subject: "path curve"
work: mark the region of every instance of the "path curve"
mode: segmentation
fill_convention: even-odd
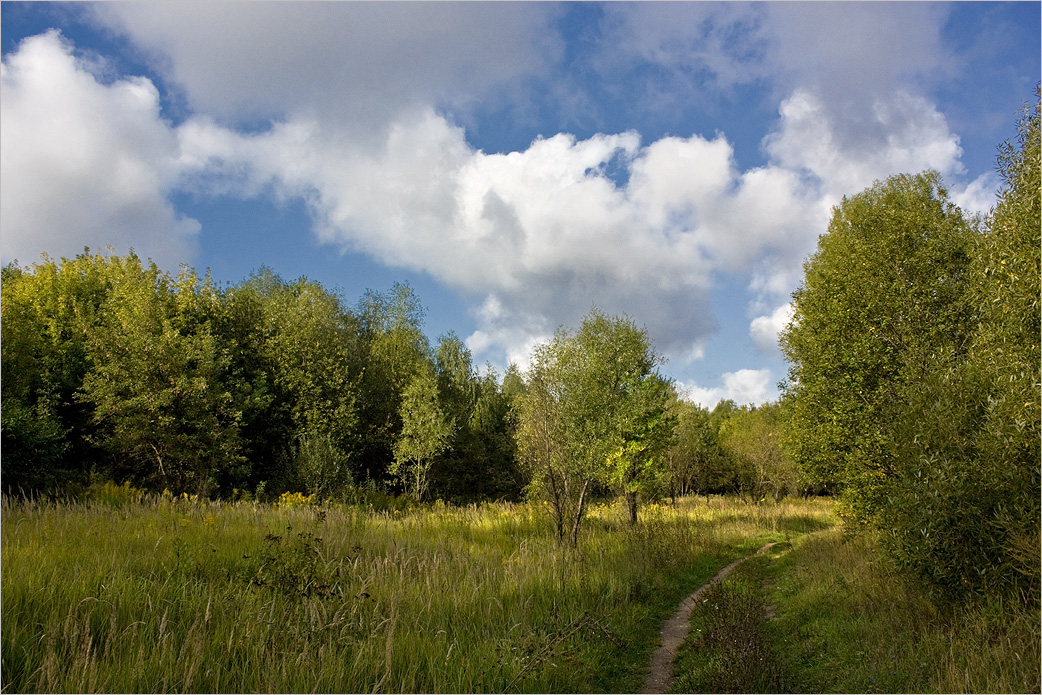
[[[690,617],[693,609],[701,595],[709,588],[722,580],[731,573],[733,569],[743,562],[768,550],[776,544],[772,542],[767,544],[751,555],[738,559],[722,569],[709,581],[683,600],[674,615],[663,623],[660,633],[660,645],[653,654],[650,671],[640,692],[644,694],[659,694],[667,692],[673,680],[673,663],[678,649],[688,634],[690,627]]]

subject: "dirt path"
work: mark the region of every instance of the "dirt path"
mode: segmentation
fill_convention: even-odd
[[[673,617],[664,622],[661,629],[660,645],[652,655],[651,669],[640,692],[648,694],[655,693],[666,693],[673,680],[672,669],[677,650],[686,637],[690,628],[690,619],[691,613],[699,598],[707,589],[724,579],[733,569],[746,560],[771,548],[776,543],[768,543],[753,554],[735,561],[718,572],[712,579],[682,601]]]

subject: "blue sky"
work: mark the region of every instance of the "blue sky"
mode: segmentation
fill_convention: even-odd
[[[0,261],[76,255],[83,247],[134,250],[172,272],[183,262],[236,283],[264,264],[291,280],[305,274],[354,302],[366,291],[408,281],[428,309],[426,329],[432,339],[453,330],[469,344],[477,364],[525,363],[534,345],[562,325],[574,327],[593,305],[644,324],[667,362],[664,370],[689,397],[711,407],[720,397],[755,404],[775,397],[786,366],[774,343],[802,269],[838,200],[894,173],[937,169],[964,210],[987,212],[1000,185],[993,168],[998,145],[1013,135],[1017,112],[1040,80],[1040,3],[867,3],[31,3],[2,2],[0,98]]]

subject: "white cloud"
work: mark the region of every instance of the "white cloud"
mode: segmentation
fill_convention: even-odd
[[[73,256],[87,246],[99,250],[109,245],[122,253],[132,247],[141,255],[171,269],[193,259],[199,223],[178,215],[166,197],[176,177],[177,138],[159,117],[159,95],[153,84],[145,78],[130,78],[103,85],[74,58],[71,47],[54,31],[25,40],[2,64],[2,99],[0,103],[0,215],[3,233],[0,249],[4,264],[16,259],[25,264],[37,261],[43,251],[55,256]]]
[[[196,223],[178,218],[165,197],[175,187],[205,195],[296,197],[307,202],[318,239],[331,245],[361,251],[390,266],[420,270],[484,303],[468,342],[478,358],[521,358],[562,323],[574,326],[592,305],[644,322],[661,351],[683,364],[701,358],[716,326],[709,295],[720,274],[751,274],[754,312],[770,312],[790,292],[839,198],[897,171],[961,171],[959,142],[936,107],[907,90],[876,95],[873,85],[909,79],[897,59],[858,69],[878,71],[839,104],[814,65],[792,52],[799,39],[780,35],[759,6],[609,6],[607,37],[627,38],[619,50],[688,77],[711,73],[724,87],[770,79],[811,85],[788,92],[773,130],[763,141],[764,165],[741,171],[726,136],[665,137],[646,144],[635,131],[578,138],[562,133],[538,139],[519,151],[491,155],[472,146],[460,124],[459,106],[519,84],[554,62],[561,46],[544,6],[356,5],[209,4],[125,4],[91,6],[91,11],[153,54],[160,71],[198,112],[175,129],[160,119],[155,87],[141,77],[102,85],[72,59],[68,47],[14,55],[4,65],[4,256],[17,229],[59,228],[74,247],[107,233],[106,243],[134,243],[143,254],[173,238],[168,256],[184,256]],[[929,41],[915,54],[905,27],[890,39],[894,54],[922,60],[917,76],[936,69],[937,48]],[[762,349],[774,340],[779,310],[753,320],[750,336]],[[829,40],[824,49],[848,73],[859,65],[842,41]],[[29,118],[34,109],[69,115],[58,137],[51,137],[47,119]],[[275,119],[268,130],[240,133],[227,124],[254,117]],[[52,91],[26,87],[31,70],[54,72]],[[962,199],[979,205],[987,182],[979,180],[959,191]],[[886,21],[873,14],[869,34],[885,38]],[[77,169],[61,151],[88,152]],[[933,11],[902,14],[919,27]],[[60,198],[39,180],[59,181]],[[8,147],[15,131],[27,145]],[[787,17],[818,15],[782,8]],[[796,22],[793,37],[812,31]],[[655,21],[642,26],[633,19],[653,15]]]
[[[707,297],[718,273],[751,273],[756,304],[776,307],[801,275],[801,262],[825,229],[831,204],[892,172],[930,168],[957,170],[960,150],[943,117],[923,101],[900,95],[876,109],[877,122],[891,131],[886,146],[866,156],[858,147],[838,148],[834,124],[811,93],[798,92],[782,104],[777,128],[763,141],[772,161],[766,166],[740,171],[726,137],[667,137],[643,146],[634,132],[578,139],[565,133],[535,140],[525,151],[489,155],[470,146],[463,130],[429,107],[401,114],[378,140],[360,144],[344,129],[316,119],[296,119],[279,124],[266,133],[243,135],[200,118],[179,128],[185,185],[252,196],[266,191],[307,200],[321,241],[370,254],[387,265],[420,270],[475,297],[492,298],[499,310],[478,313],[478,330],[470,339],[475,352],[512,353],[563,324],[575,325],[594,303],[607,312],[627,313],[642,322],[667,356],[685,363],[699,357],[716,326]],[[752,334],[760,346],[770,343],[765,316]]]
[[[682,397],[711,410],[720,400],[732,400],[739,405],[759,405],[777,396],[776,391],[772,388],[770,371],[766,369],[757,370],[744,369],[723,374],[723,386],[706,388],[693,384],[688,385],[677,381],[676,388]]]
[[[548,335],[560,324],[574,325],[596,303],[602,310],[630,315],[645,323],[662,350],[684,362],[698,357],[715,326],[706,297],[716,271],[747,271],[772,249],[788,247],[814,224],[817,200],[803,196],[797,175],[773,166],[738,172],[726,138],[666,138],[642,147],[638,134],[597,135],[583,141],[564,134],[534,141],[525,151],[488,155],[469,146],[462,130],[427,108],[395,120],[383,142],[360,148],[341,132],[315,121],[290,121],[260,135],[242,135],[200,119],[181,126],[182,162],[208,188],[236,186],[243,196],[273,189],[283,196],[301,196],[309,202],[321,240],[369,253],[388,265],[418,269],[473,295],[495,298],[497,313],[482,312],[472,345],[511,351],[534,336]],[[626,184],[617,184],[606,172],[619,168],[627,171]]]
[[[764,354],[771,354],[778,351],[778,335],[787,326],[793,315],[793,308],[790,302],[777,308],[772,314],[755,318],[750,325],[750,335],[757,348]]]
[[[1002,185],[1001,180],[995,172],[986,172],[967,184],[954,186],[950,192],[951,199],[967,214],[977,214],[986,215],[997,203],[997,197]]]
[[[944,174],[960,173],[963,168],[959,159],[962,153],[958,136],[950,132],[945,118],[926,100],[897,92],[888,100],[877,99],[872,106],[872,115],[867,122],[870,126],[861,137],[852,136],[859,131],[830,113],[821,98],[807,90],[798,90],[781,103],[778,127],[764,139],[764,147],[774,163],[793,171],[804,172],[818,182],[826,199],[836,203],[841,196],[854,194],[891,174],[935,169]]]
[[[192,109],[231,122],[261,118],[336,118],[350,123],[357,134],[372,134],[401,112],[432,104],[459,107],[496,89],[508,89],[525,77],[541,71],[562,52],[560,38],[549,26],[560,10],[549,4],[503,3],[181,3],[99,3],[90,7],[98,21],[131,37],[136,44],[151,52],[164,76],[180,87]]]

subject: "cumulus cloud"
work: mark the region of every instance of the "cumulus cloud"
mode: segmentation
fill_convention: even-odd
[[[269,189],[308,200],[321,240],[370,254],[388,265],[422,270],[498,309],[479,312],[480,327],[470,343],[510,351],[520,336],[550,335],[559,324],[574,325],[596,303],[602,310],[630,315],[645,323],[663,351],[684,361],[698,355],[715,326],[707,298],[716,271],[746,272],[772,249],[783,248],[807,233],[818,201],[802,193],[798,176],[777,166],[738,171],[730,143],[723,137],[665,138],[644,146],[635,132],[578,139],[565,133],[535,140],[525,151],[489,155],[468,145],[463,131],[429,108],[395,120],[381,144],[360,148],[341,132],[317,121],[286,122],[263,134],[243,135],[204,120],[193,120],[180,127],[182,163],[212,190],[214,179],[248,196]]]
[[[4,227],[0,250],[4,264],[16,259],[25,264],[37,261],[43,251],[55,256],[72,256],[89,246],[98,250],[109,245],[122,253],[132,247],[143,257],[150,257],[168,269],[193,259],[199,223],[178,214],[165,196],[177,177],[177,137],[159,117],[159,95],[153,84],[145,78],[130,78],[103,85],[73,55],[71,47],[54,31],[25,40],[0,68],[3,98],[0,102],[0,215]]]
[[[43,238],[47,243],[135,245],[140,253],[185,260],[199,225],[176,214],[167,199],[173,189],[215,196],[269,196],[306,201],[318,239],[332,246],[366,253],[386,265],[422,271],[471,298],[477,329],[466,340],[479,359],[526,361],[533,346],[563,324],[575,326],[592,305],[644,322],[661,351],[682,364],[701,357],[716,324],[709,297],[720,275],[750,276],[752,343],[771,355],[786,314],[782,302],[801,277],[801,263],[824,231],[833,204],[890,173],[934,168],[948,175],[961,173],[959,140],[933,104],[917,95],[916,81],[942,68],[936,26],[944,10],[895,8],[904,26],[893,28],[894,15],[858,8],[841,21],[832,9],[735,5],[608,5],[602,39],[616,39],[620,65],[633,55],[687,85],[680,96],[712,83],[717,90],[768,81],[781,91],[776,124],[762,142],[762,165],[741,169],[726,135],[665,137],[646,143],[636,131],[582,136],[552,133],[512,152],[485,152],[470,143],[461,124],[470,100],[493,99],[553,66],[562,50],[553,5],[368,4],[240,4],[116,3],[89,6],[100,22],[125,34],[152,56],[156,69],[194,111],[175,127],[160,118],[157,89],[144,77],[103,83],[53,34],[29,40],[3,64],[3,257],[25,240]],[[703,398],[756,402],[772,395],[767,370],[728,372],[720,388],[691,387]],[[955,190],[961,205],[978,210],[992,181],[984,177]],[[810,61],[797,48],[810,40],[827,59]],[[865,46],[881,42],[888,50],[865,62]],[[605,50],[594,63],[608,75],[614,60]],[[821,36],[819,22],[839,22],[836,36]]]
[[[669,358],[685,363],[698,358],[716,327],[708,295],[719,273],[749,274],[759,312],[776,306],[801,277],[801,263],[826,225],[832,204],[893,171],[959,168],[959,145],[943,118],[928,103],[906,96],[879,105],[874,116],[892,131],[887,145],[869,155],[837,145],[836,125],[812,94],[798,91],[782,104],[776,129],[764,140],[770,163],[743,171],[736,166],[732,144],[723,136],[666,137],[644,145],[638,133],[600,134],[581,140],[566,134],[537,139],[523,151],[488,155],[467,143],[465,131],[429,107],[399,115],[380,140],[359,144],[344,129],[317,119],[292,119],[259,134],[242,134],[205,119],[193,119],[178,128],[185,185],[245,196],[266,192],[308,200],[318,238],[330,244],[369,254],[387,265],[423,271],[473,297],[478,328],[467,340],[475,354],[515,357],[561,325],[575,325],[592,306],[639,319]],[[753,321],[753,343],[772,354],[782,309]]]
[[[229,123],[267,118],[279,120],[307,116],[334,118],[351,123],[357,134],[378,131],[402,111],[431,104],[459,108],[495,89],[507,90],[524,78],[541,71],[562,52],[559,35],[549,27],[559,11],[550,4],[533,6],[522,3],[252,3],[230,2],[190,4],[172,3],[99,3],[90,7],[97,21],[128,36],[152,55],[163,76],[181,88],[190,107]]]
[[[995,172],[986,172],[968,183],[954,186],[950,192],[952,201],[956,203],[965,213],[986,215],[996,204],[998,194],[1003,184]]]
[[[711,410],[720,400],[732,400],[739,405],[759,405],[769,400],[776,395],[771,383],[771,374],[769,369],[742,369],[737,371],[723,374],[723,386],[706,388],[693,384],[688,385],[681,382],[676,383],[678,392],[682,397]]]
[[[788,169],[809,174],[818,183],[829,200],[838,202],[837,197],[853,194],[890,174],[935,169],[944,174],[962,173],[959,137],[950,132],[945,118],[929,101],[898,92],[887,100],[879,99],[873,102],[871,116],[866,115],[874,131],[882,133],[882,137],[857,140],[841,134],[851,132],[850,124],[840,121],[830,113],[821,98],[807,90],[798,90],[781,103],[778,127],[764,139],[765,149],[773,162]]]
[[[757,348],[764,354],[771,354],[778,351],[778,337],[781,331],[787,326],[793,315],[793,308],[790,302],[777,308],[772,314],[755,318],[750,325],[750,335]]]

